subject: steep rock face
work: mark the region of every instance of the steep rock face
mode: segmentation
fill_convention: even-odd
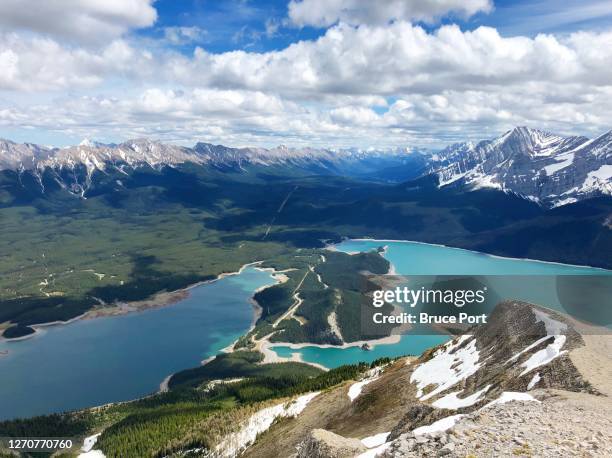
[[[514,193],[549,206],[558,206],[601,194],[612,194],[612,131],[592,140],[580,136],[562,137],[538,130],[522,127],[518,127],[495,139],[483,141],[477,144],[463,143],[452,145],[432,157],[431,170],[438,178],[440,186],[453,185],[475,189],[488,187]]]
[[[117,145],[105,145],[88,141],[76,146],[64,148],[51,148],[30,144],[19,144],[6,140],[0,140],[0,170],[18,174],[18,179],[21,186],[35,193],[44,194],[51,190],[63,190],[84,198],[95,183],[103,182],[110,176],[122,177],[127,176],[137,168],[148,167],[158,170],[166,166],[172,167],[186,162],[204,164],[209,160],[188,148],[142,139],[136,139]]]
[[[407,149],[379,150],[343,149],[337,150],[305,147],[301,148],[290,148],[282,145],[274,148],[236,148],[200,142],[191,148],[144,139],[129,140],[117,145],[113,144],[107,145],[97,142],[86,140],[77,145],[64,148],[53,148],[27,143],[21,144],[0,138],[0,170],[41,170],[48,167],[55,168],[72,168],[82,165],[89,171],[102,170],[109,166],[122,165],[133,167],[140,165],[147,165],[154,167],[165,165],[174,165],[188,162],[198,164],[209,164],[217,166],[239,166],[245,164],[257,164],[267,166],[281,164],[319,164],[327,167],[347,161],[352,162],[374,159],[382,160],[391,159],[402,159],[418,152]]]
[[[20,144],[4,139],[0,139],[0,170],[19,170],[36,168],[37,162],[46,160],[54,154],[53,149],[42,146],[29,143]]]
[[[86,142],[79,145],[65,148],[51,148],[27,143],[20,144],[6,140],[0,140],[0,169],[43,171],[47,167],[55,169],[72,169],[83,165],[90,175],[94,170],[104,170],[107,166],[120,165],[134,166],[145,164],[153,167],[161,165],[169,165],[187,162],[201,163],[207,161],[191,149],[179,146],[166,144],[146,139],[135,139],[116,145],[105,145],[93,142]]]

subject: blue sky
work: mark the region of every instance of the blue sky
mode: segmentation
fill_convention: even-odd
[[[163,28],[169,26],[198,27],[206,31],[203,39],[186,47],[187,52],[192,45],[202,45],[212,52],[219,53],[239,49],[246,49],[257,52],[283,48],[296,41],[314,39],[323,34],[324,30],[310,27],[300,28],[281,27],[287,12],[287,1],[265,1],[251,2],[240,0],[214,1],[206,0],[187,0],[183,1],[159,0],[155,5],[160,17],[157,28],[140,31],[143,36],[163,36]],[[272,33],[270,26],[280,28]]]
[[[258,51],[279,50],[299,40],[313,40],[325,33],[325,28],[306,26],[301,28],[282,25],[287,15],[287,0],[246,1],[242,0],[159,0],[154,4],[160,16],[155,28],[138,31],[141,35],[149,37],[162,36],[164,26],[199,27],[207,32],[202,39],[185,47],[187,53],[195,45],[203,46],[213,52],[224,52],[239,49]],[[568,33],[584,29],[605,29],[612,26],[612,7],[609,2],[602,1],[596,2],[569,0],[538,0],[534,1],[520,0],[495,1],[493,10],[489,13],[480,13],[468,18],[456,15],[445,17],[435,24],[422,24],[430,31],[442,24],[457,23],[466,31],[483,25],[497,28],[501,33],[509,35],[518,34],[532,36],[542,33]],[[279,27],[275,33],[266,33],[269,24]]]
[[[236,145],[293,145],[382,147],[405,146],[439,147],[455,140],[490,138],[516,125],[527,125],[561,133],[594,136],[612,128],[608,99],[612,96],[612,2],[599,0],[535,1],[454,0],[387,0],[383,3],[364,0],[130,0],[68,0],[42,3],[31,0],[5,0],[0,3],[0,117],[0,137],[63,146],[87,137],[112,142],[143,136],[186,144],[203,141]]]

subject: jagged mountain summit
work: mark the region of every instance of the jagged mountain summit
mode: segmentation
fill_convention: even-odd
[[[41,171],[47,168],[64,168],[73,169],[79,166],[84,166],[90,174],[97,170],[104,170],[107,166],[120,164],[129,166],[148,165],[154,167],[160,165],[171,165],[186,162],[203,163],[205,159],[189,148],[166,144],[146,139],[137,139],[127,141],[118,145],[106,145],[96,142],[85,140],[78,145],[64,148],[52,148],[28,143],[20,144],[5,140],[0,140],[0,170],[6,169],[19,170],[34,170]]]
[[[469,142],[455,144],[432,156],[429,170],[438,177],[440,187],[452,185],[469,189],[494,188],[513,193],[548,206],[560,206],[601,194],[612,194],[612,130],[594,139],[578,136],[563,137],[542,131],[525,127],[518,127],[495,139],[482,141],[476,144]]]

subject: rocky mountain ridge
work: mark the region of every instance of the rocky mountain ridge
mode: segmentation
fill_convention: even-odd
[[[438,177],[440,186],[456,186],[468,189],[493,188],[513,193],[547,206],[560,206],[597,195],[612,194],[612,130],[594,139],[578,136],[565,137],[526,127],[518,127],[495,139],[482,141],[476,144],[470,142],[454,144],[432,156],[429,170]]]
[[[297,161],[326,162],[332,163],[345,160],[359,160],[367,158],[410,155],[414,151],[407,149],[377,150],[363,150],[355,148],[337,150],[317,148],[290,148],[283,145],[273,148],[236,148],[199,142],[192,148],[165,143],[144,138],[125,141],[120,144],[104,144],[86,139],[78,145],[62,148],[48,147],[31,143],[20,144],[4,139],[0,139],[0,170],[41,170],[47,167],[58,168],[73,168],[78,165],[84,165],[88,171],[102,170],[109,165],[121,163],[131,166],[148,165],[153,167],[161,165],[172,165],[188,162],[197,164],[228,165],[249,163],[267,165],[278,163],[289,163]]]
[[[244,173],[249,169],[256,168],[261,171],[275,169],[282,175],[320,175],[368,177],[373,171],[405,167],[409,176],[416,177],[424,168],[425,159],[421,152],[406,149],[380,150],[343,149],[339,150],[308,148],[291,148],[284,146],[269,149],[263,148],[235,148],[199,142],[192,148],[145,139],[133,139],[120,144],[107,145],[85,139],[79,145],[63,148],[54,148],[28,143],[19,144],[8,140],[0,139],[0,172],[16,172],[23,187],[32,186],[35,193],[44,194],[47,190],[59,187],[77,196],[85,198],[98,181],[122,181],[121,175],[128,175],[144,167],[159,170],[165,167],[174,167],[194,165],[217,171]]]
[[[572,355],[586,348],[585,341],[572,319],[548,309],[516,301],[507,301],[499,305],[491,315],[489,323],[412,359],[401,358],[380,369],[376,368],[365,374],[361,380],[318,395],[294,420],[274,425],[244,452],[246,457],[267,456],[309,458],[355,457],[490,456],[530,456],[534,450],[541,456],[605,456],[612,448],[612,421],[596,406],[610,402],[585,376],[584,367],[579,370]],[[574,424],[556,419],[565,410],[568,416],[574,414],[599,421],[595,424],[588,423],[576,430]],[[472,439],[475,435],[483,439],[477,444]],[[605,364],[608,371],[611,363],[607,357]]]

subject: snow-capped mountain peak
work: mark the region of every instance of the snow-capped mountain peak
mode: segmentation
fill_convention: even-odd
[[[491,146],[511,149],[513,152],[524,154],[531,156],[551,156],[566,148],[568,143],[577,144],[589,140],[583,137],[565,137],[557,135],[544,131],[536,129],[532,129],[524,126],[520,126],[509,131],[497,139],[493,140]]]
[[[84,138],[78,145],[78,146],[85,147],[93,148],[97,147],[104,146],[101,142],[94,141],[88,138]]]
[[[494,188],[513,193],[548,206],[558,206],[600,194],[612,194],[612,184],[608,167],[612,162],[612,132],[606,133],[592,140],[581,136],[562,136],[535,129],[524,127],[517,127],[494,139],[482,141],[477,144],[463,143],[453,145],[432,156],[431,171],[437,175],[440,187],[455,183],[471,189]]]

